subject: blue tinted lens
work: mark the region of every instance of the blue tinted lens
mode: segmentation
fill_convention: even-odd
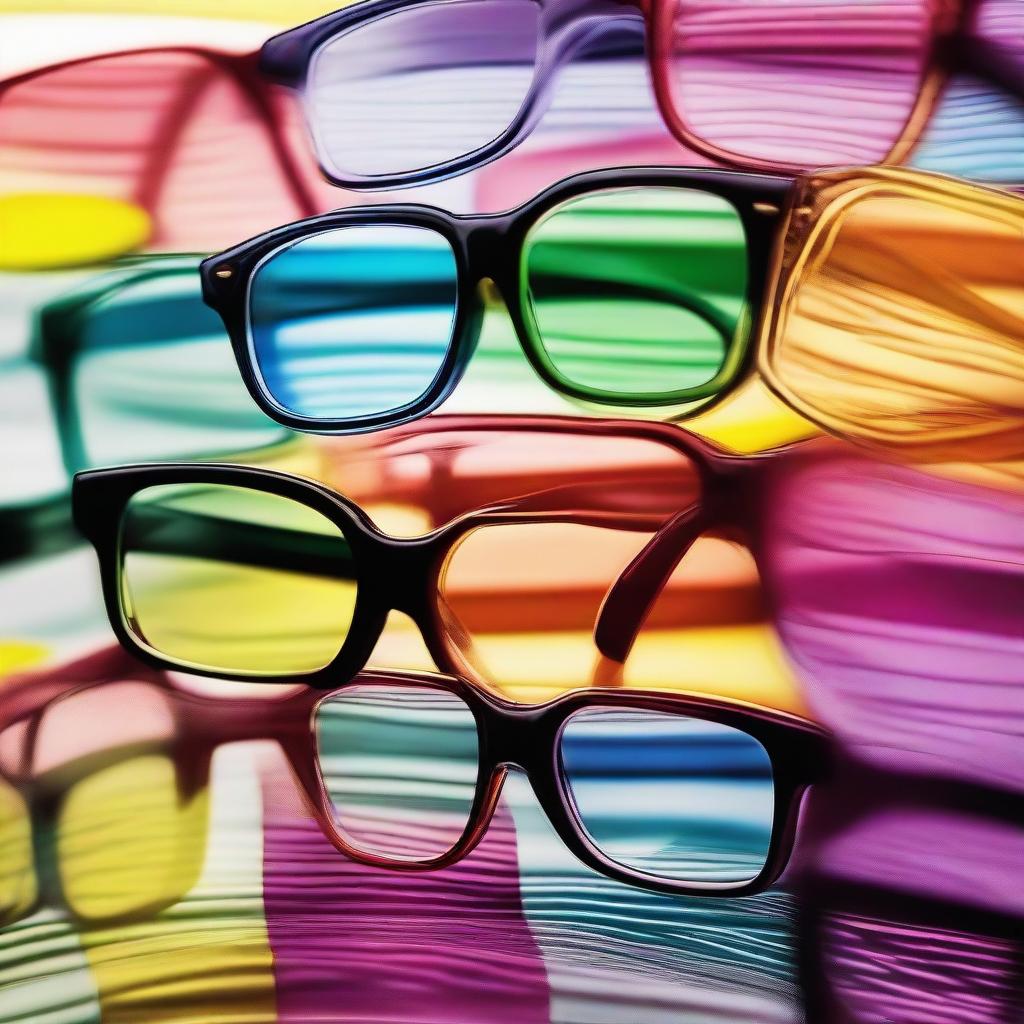
[[[771,760],[759,741],[735,728],[678,715],[618,708],[588,708],[572,716],[566,723],[559,748],[568,790],[582,824],[593,843],[607,858],[629,869],[672,881],[738,883],[751,880],[761,873],[768,856],[774,816],[774,790]]]
[[[284,410],[307,418],[345,420],[402,410],[423,396],[437,379],[452,340],[457,298],[457,266],[450,242],[433,230],[410,226],[366,226],[341,227],[312,236],[276,252],[259,267],[252,279],[249,300],[250,339],[257,372],[271,398]]]

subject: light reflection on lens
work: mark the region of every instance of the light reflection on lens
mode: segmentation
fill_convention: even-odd
[[[774,816],[774,787],[771,760],[755,738],[732,727],[672,714],[623,708],[587,708],[573,715],[564,726],[559,750],[567,785],[582,825],[596,847],[617,864],[660,878],[679,881],[735,883],[753,880],[766,865]]]
[[[468,825],[479,772],[479,756],[476,720],[467,705],[453,693],[422,686],[394,687],[361,685],[350,687],[322,702],[316,712],[316,732],[319,761],[338,827],[348,842],[363,853],[401,861],[428,861],[451,851]]]
[[[389,412],[411,404],[426,393],[439,374],[451,344],[457,305],[458,273],[450,242],[433,230],[411,226],[347,226],[307,237],[272,254],[253,275],[249,298],[249,333],[257,372],[271,398],[285,411],[314,419],[351,419]]]

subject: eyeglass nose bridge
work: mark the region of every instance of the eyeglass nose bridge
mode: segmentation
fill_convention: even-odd
[[[514,283],[518,262],[517,246],[508,244],[515,218],[509,214],[492,214],[476,218],[466,237],[465,241],[469,264],[477,281],[491,280],[504,295],[509,285]]]
[[[503,703],[500,712],[492,716],[487,728],[487,759],[494,769],[507,775],[509,770],[517,769],[526,776],[532,776],[544,767],[540,762],[551,746],[543,724],[543,710],[536,707],[507,704]]]
[[[398,611],[410,617],[424,631],[430,619],[430,601],[427,581],[433,579],[437,565],[448,544],[437,535],[412,538],[381,537],[375,557],[373,578],[367,581],[373,588],[376,602],[381,612]]]

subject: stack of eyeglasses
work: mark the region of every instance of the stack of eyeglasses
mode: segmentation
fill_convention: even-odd
[[[804,791],[849,787],[848,767],[965,788],[989,808],[1020,799],[1019,773],[977,768],[1005,752],[1005,726],[965,724],[951,710],[975,698],[932,694],[951,635],[970,645],[986,633],[969,605],[1021,607],[1024,555],[1012,534],[1024,478],[1024,196],[1024,5],[1017,0],[771,0],[741,6],[696,0],[366,0],[270,38],[258,54],[184,45],[80,57],[0,81],[0,215],[16,227],[0,260],[0,288],[13,296],[39,270],[70,269],[8,314],[3,366],[16,415],[6,415],[11,487],[0,510],[0,559],[8,576],[89,543],[97,552],[105,616],[121,648],[18,677],[0,692],[0,808],[12,824],[0,878],[0,922],[18,921],[47,903],[90,925],[146,917],[176,903],[199,876],[213,752],[225,744],[270,740],[280,749],[308,811],[336,852],[366,867],[407,873],[451,868],[483,842],[509,779],[522,774],[558,838],[585,868],[655,894],[745,898],[778,884],[821,896],[821,871],[787,870],[794,848],[825,849],[842,830]],[[75,835],[119,762],[151,783],[172,821],[137,857],[181,863],[159,886],[131,872],[116,899],[97,887]],[[627,100],[584,125],[575,151],[563,144],[562,80],[585,97],[635,79],[649,73],[658,162],[621,167]],[[119,697],[160,708],[161,730],[61,759],[51,756],[46,724],[107,708]],[[25,406],[44,399],[52,469],[24,482]],[[1013,616],[988,635],[987,685],[1012,677],[1021,634]],[[42,204],[82,237],[63,246],[20,231]],[[96,620],[86,613],[59,653],[97,642]],[[835,993],[808,987],[808,1006],[838,1021]],[[1002,695],[978,714],[1020,719]],[[272,699],[252,696],[245,682],[287,687]],[[116,776],[126,815],[142,797]],[[412,187],[418,202],[396,202],[382,191]],[[974,508],[987,537],[959,528]],[[51,576],[23,591],[38,605]],[[864,697],[884,670],[890,691]],[[905,736],[880,721],[904,713]],[[752,648],[773,653],[750,674]],[[985,753],[977,729],[998,734]],[[523,180],[544,182],[523,202]]]

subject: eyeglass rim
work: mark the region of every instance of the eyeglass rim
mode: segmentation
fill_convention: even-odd
[[[737,213],[745,235],[746,283],[745,304],[750,313],[750,328],[734,336],[716,378],[706,384],[657,393],[603,395],[600,403],[611,411],[617,406],[634,408],[661,407],[699,402],[700,412],[725,398],[744,378],[753,362],[753,342],[766,287],[769,258],[792,186],[791,179],[721,170],[662,167],[623,167],[587,172],[564,179],[505,214],[457,215],[435,207],[407,204],[354,207],[278,227],[202,261],[200,268],[204,300],[222,316],[241,375],[252,398],[268,416],[293,429],[318,434],[364,433],[409,422],[431,413],[450,395],[470,362],[484,313],[477,286],[484,279],[492,279],[505,299],[518,340],[532,368],[550,389],[579,401],[594,402],[594,390],[569,381],[554,372],[537,332],[530,329],[528,310],[530,299],[522,277],[522,257],[529,230],[549,211],[572,199],[610,189],[673,188],[704,193],[725,200]],[[253,354],[249,318],[251,284],[267,257],[309,237],[339,228],[383,225],[428,228],[444,238],[452,248],[456,263],[457,297],[450,343],[434,380],[420,396],[401,408],[354,417],[309,417],[284,408],[269,392]]]

